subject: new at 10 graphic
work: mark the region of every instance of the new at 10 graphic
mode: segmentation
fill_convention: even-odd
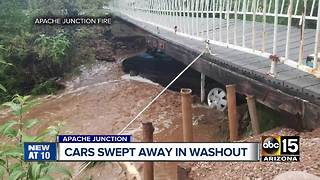
[[[56,161],[56,151],[57,153],[56,147],[57,149],[56,143],[35,143],[31,142],[29,143],[24,143],[24,160],[27,161]]]
[[[300,161],[300,141],[299,136],[262,136],[261,146],[262,154],[262,161],[273,162],[296,162]]]

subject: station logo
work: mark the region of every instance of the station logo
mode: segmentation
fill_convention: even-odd
[[[300,144],[299,136],[262,136],[261,143],[261,149],[262,161],[269,162],[296,162],[300,161]]]

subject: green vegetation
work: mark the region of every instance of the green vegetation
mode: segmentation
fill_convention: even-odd
[[[284,123],[284,119],[287,119],[282,114],[267,107],[259,103],[257,103],[257,112],[259,116],[261,132],[264,132],[269,130],[273,128],[282,126]]]
[[[4,92],[6,92],[7,91],[5,87],[1,84],[0,85],[0,90]],[[0,59],[0,66],[2,64],[7,65],[9,64],[4,61]]]
[[[47,80],[49,81],[46,81],[42,83],[35,85],[35,86],[32,90],[32,92],[31,90],[32,95],[37,95],[52,94],[59,90],[60,88],[61,90],[61,85],[57,84],[56,82],[52,80]]]
[[[32,93],[39,94],[53,93],[60,88],[56,81],[72,71],[82,64],[95,59],[95,52],[91,44],[89,39],[95,36],[94,27],[80,26],[67,26],[33,25],[33,22],[36,17],[61,16],[67,16],[86,15],[90,16],[99,15],[103,15],[102,6],[108,1],[102,0],[87,1],[81,0],[64,0],[60,1],[38,0],[12,0],[8,1],[1,1],[0,6],[1,10],[0,15],[0,102],[8,101],[14,94],[20,94],[24,95]]]
[[[299,1],[293,1],[293,6],[292,10],[294,14],[295,10],[295,8],[298,2],[297,14],[300,15],[303,13],[304,8],[304,4],[303,0]],[[317,21],[306,21],[306,28],[315,28],[316,22]],[[288,19],[287,18],[279,17],[278,23],[283,25],[287,25],[288,21]],[[287,14],[290,1],[288,0],[286,2],[285,0],[284,6],[283,13]],[[312,5],[312,3],[310,0],[307,4],[307,14],[308,16],[311,11]],[[300,19],[293,18],[292,21],[292,25],[295,26],[299,26],[299,23]],[[266,23],[274,23],[274,17],[267,17],[266,21],[268,22]],[[260,1],[259,3],[258,9],[260,6],[260,8],[262,12],[263,2],[264,1]],[[317,3],[314,8],[313,15],[316,15],[317,11]],[[263,21],[263,17],[261,16],[257,16],[257,21]],[[275,7],[275,6],[274,2],[272,4],[271,11],[273,14]],[[279,12],[280,12],[282,1],[279,1]],[[266,2],[269,3],[269,1]]]
[[[2,107],[9,107],[13,117],[2,122],[0,126],[0,179],[21,180],[29,179],[36,180],[34,179],[48,180],[57,178],[62,179],[71,179],[72,176],[70,171],[56,163],[48,162],[24,162],[23,157],[23,142],[30,142],[54,141],[61,128],[62,124],[58,123],[53,126],[49,126],[45,131],[37,131],[36,126],[41,120],[35,119],[25,119],[24,115],[38,102],[25,95],[30,94],[37,95],[54,93],[63,87],[56,82],[60,79],[78,69],[79,66],[95,59],[95,51],[92,46],[92,38],[96,38],[95,27],[79,26],[54,26],[46,25],[36,26],[32,24],[36,17],[89,15],[87,16],[103,15],[102,7],[107,0],[96,0],[92,1],[76,0],[63,0],[59,1],[43,0],[9,0],[0,2],[0,103],[7,101]]]
[[[53,177],[61,176],[65,179],[70,179],[72,176],[70,171],[56,163],[43,162],[35,163],[28,162],[24,162],[23,157],[23,142],[30,142],[53,141],[55,140],[56,135],[58,135],[62,124],[58,122],[57,126],[49,126],[46,130],[42,132],[37,135],[29,135],[27,132],[40,122],[38,119],[32,119],[24,120],[24,114],[28,112],[33,106],[37,104],[37,101],[33,100],[30,100],[30,96],[23,96],[15,95],[11,102],[4,103],[4,105],[10,107],[11,111],[15,118],[11,120],[6,121],[3,125],[0,126],[0,134],[4,136],[4,138],[1,138],[0,145],[0,179],[20,180],[29,179],[34,180],[38,179],[47,180],[54,179]]]
[[[293,2],[293,12],[294,14],[297,3],[299,3],[297,9],[297,14],[300,15],[302,14],[304,5],[304,1],[303,0],[299,1],[295,0]],[[316,24],[316,20],[306,20],[306,28],[315,28]],[[258,2],[257,7],[257,12],[263,12],[263,0],[257,1],[257,0],[255,1]],[[288,21],[289,20],[285,17],[279,17],[278,22],[278,23],[283,25],[287,25]],[[285,0],[283,12],[281,13],[286,14],[288,13],[288,7],[290,2],[289,0]],[[310,14],[312,7],[312,2],[308,0],[307,7],[307,15],[310,15]],[[266,18],[266,22],[269,23],[273,24],[274,22],[274,17],[272,16],[268,16],[267,14]],[[299,26],[299,23],[300,19],[293,18],[292,21],[292,25],[295,26]],[[270,11],[270,13],[274,13],[275,9],[275,5],[274,0],[272,0]],[[317,11],[318,7],[317,2],[314,7],[313,14],[311,15],[316,16],[317,15]],[[257,15],[256,17],[256,21],[261,22],[263,22],[263,16],[261,15]],[[251,21],[253,20],[253,15],[251,14],[247,14],[246,16],[246,20]],[[254,0],[246,0],[247,4],[247,7],[249,4],[249,12],[251,9],[251,5]],[[281,8],[283,2],[279,0],[279,13]],[[243,19],[243,15],[239,14],[237,19]],[[230,7],[234,7],[235,0],[230,4]],[[271,0],[267,0],[267,9],[268,7],[269,9],[269,4]],[[230,18],[234,18],[234,16],[230,14]],[[240,6],[242,9],[242,5],[243,1],[239,0],[241,1],[241,6]],[[217,13],[216,16],[219,17],[219,13]],[[268,9],[267,10],[268,13]]]
[[[284,114],[273,110],[270,108],[262,104],[258,103],[256,103],[257,108],[257,112],[260,125],[260,130],[261,132],[265,132],[272,129],[283,126],[285,126],[287,122],[284,121],[289,118],[284,115]],[[248,125],[244,130],[243,135],[245,136],[249,136],[253,134],[252,126],[250,125]],[[250,116],[247,118],[249,118],[248,121],[250,121]]]

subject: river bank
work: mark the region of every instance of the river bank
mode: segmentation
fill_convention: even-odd
[[[36,118],[41,120],[41,124],[31,131],[36,134],[57,121],[65,122],[61,134],[117,134],[149,101],[161,91],[163,87],[138,76],[132,77],[123,73],[121,69],[121,61],[124,57],[119,56],[115,62],[97,61],[90,66],[82,66],[80,69],[80,74],[64,82],[66,89],[54,95],[45,96],[41,100],[41,104],[37,105],[26,115],[25,119]],[[180,96],[178,92],[168,90],[135,122],[126,130],[124,134],[132,134],[135,142],[141,141],[141,123],[144,121],[151,121],[155,127],[155,141],[160,142],[176,142],[182,140],[181,119],[181,111]],[[222,139],[221,131],[224,127],[224,123],[225,117],[223,113],[216,112],[203,106],[196,105],[193,107],[194,113],[194,132],[196,141],[216,141]],[[77,178],[84,179],[89,177],[95,179],[124,179],[125,177],[120,167],[116,164],[106,163],[105,166],[98,166],[93,168],[77,177]],[[175,179],[175,164],[169,163],[156,163],[156,179]],[[63,163],[72,169],[73,175],[76,175],[82,163]],[[0,119],[0,123],[8,118],[4,113]],[[136,164],[139,171],[142,173],[141,164]]]

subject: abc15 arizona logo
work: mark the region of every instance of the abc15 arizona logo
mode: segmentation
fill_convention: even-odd
[[[300,161],[300,141],[299,136],[262,136],[261,145],[261,156],[262,161],[273,162],[296,162]]]

